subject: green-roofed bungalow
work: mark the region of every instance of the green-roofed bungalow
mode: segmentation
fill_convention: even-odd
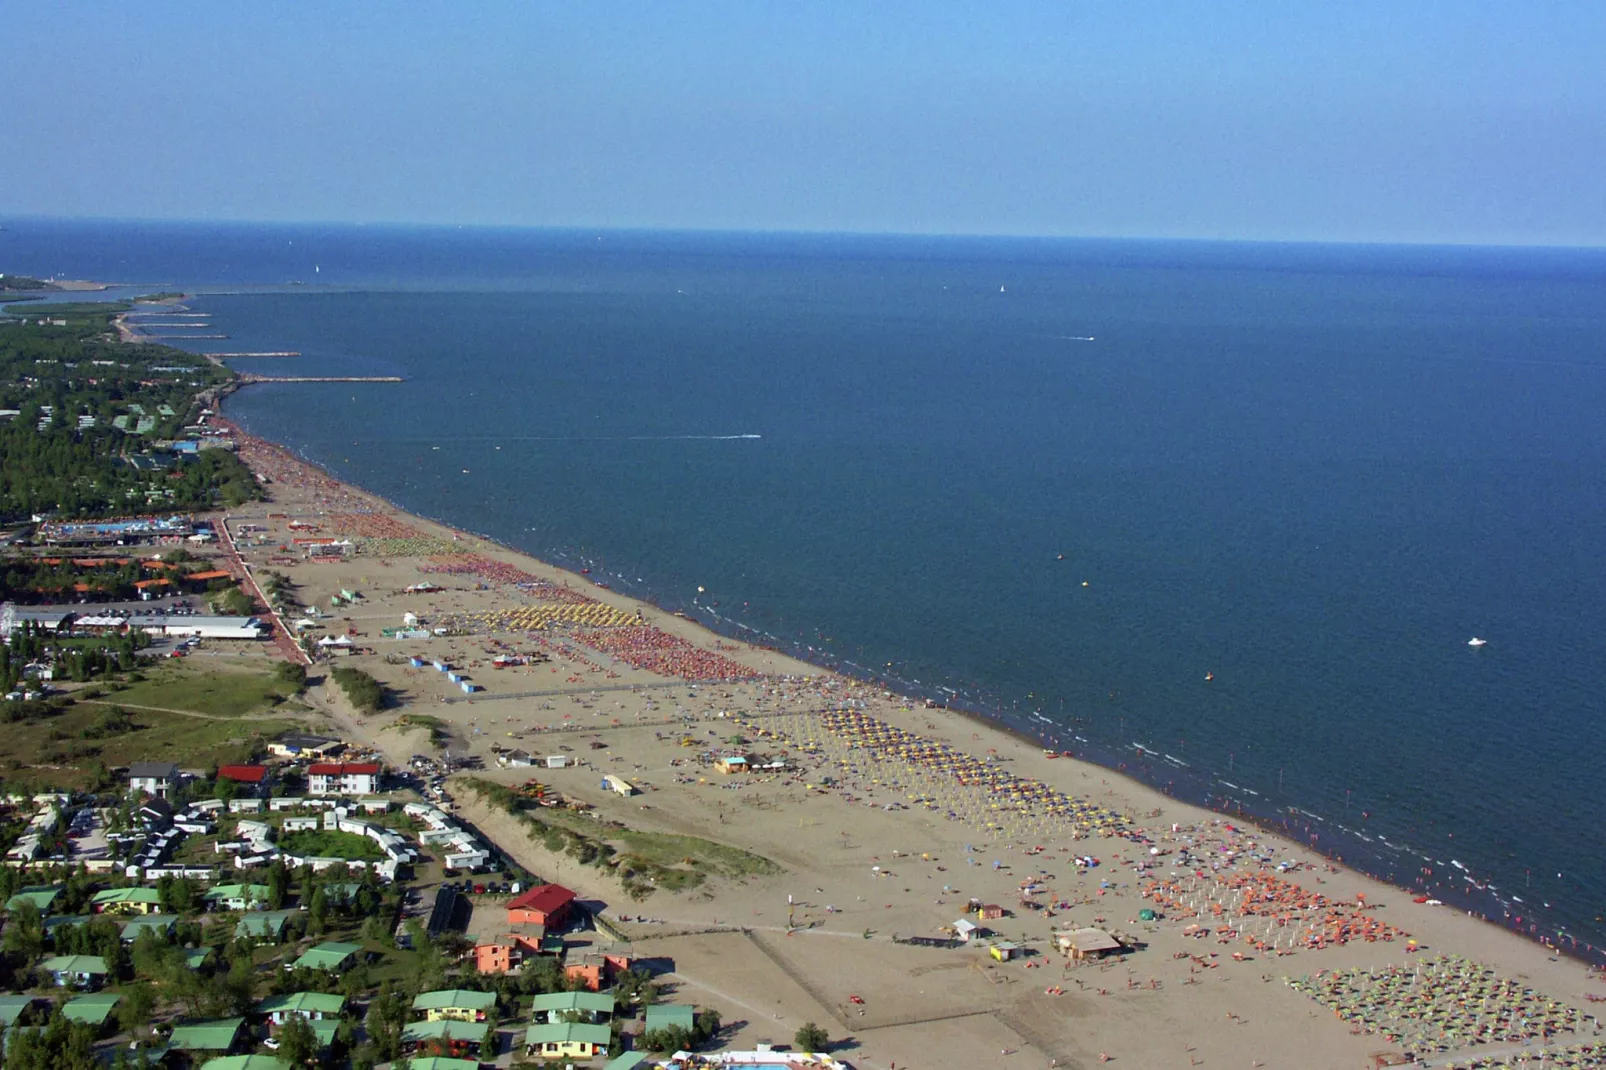
[[[235,883],[214,886],[204,894],[203,898],[210,910],[255,911],[265,909],[270,899],[270,891],[267,885]]]
[[[412,1051],[423,1045],[438,1042],[444,1044],[452,1054],[477,1052],[487,1030],[483,1024],[453,1020],[443,1019],[408,1023],[404,1028],[401,1039],[403,1051]]]
[[[633,1050],[619,1055],[604,1065],[603,1070],[634,1070],[640,1064],[644,1062],[649,1058],[648,1053],[638,1050]]]
[[[104,960],[101,956],[79,955],[55,956],[46,959],[38,965],[41,970],[52,975],[55,984],[59,986],[87,988],[91,989],[99,987],[104,981],[109,972]]]
[[[258,1004],[257,1011],[266,1016],[276,1025],[282,1025],[292,1016],[315,1020],[327,1017],[338,1018],[345,1005],[345,998],[339,994],[308,992],[299,992],[269,997]]]
[[[332,882],[321,886],[325,894],[326,901],[332,904],[349,902],[354,901],[362,886],[359,882]]]
[[[311,1029],[317,1041],[320,1048],[328,1047],[333,1041],[340,1024],[340,1020],[336,1018],[326,1018],[319,1020],[312,1020],[307,1023]]]
[[[42,926],[47,939],[54,940],[55,931],[63,926],[80,925],[86,924],[93,920],[94,915],[55,915],[42,918]]]
[[[23,995],[6,994],[0,996],[0,1028],[8,1029],[14,1025],[20,1016],[38,997]]]
[[[480,1063],[476,1060],[455,1058],[439,1056],[428,1056],[411,1059],[411,1070],[479,1070]]]
[[[102,1025],[110,1015],[121,998],[118,993],[107,992],[86,995],[70,1000],[62,1006],[61,1013],[71,1021],[81,1022],[96,1026]]]
[[[606,1025],[578,1023],[552,1023],[529,1026],[526,1035],[526,1050],[529,1055],[549,1059],[589,1059],[606,1055],[610,1037],[610,1028]]]
[[[308,968],[332,971],[344,971],[354,965],[358,956],[363,950],[360,945],[336,942],[323,942],[307,950],[292,964],[293,968]]]
[[[22,888],[6,901],[6,910],[15,910],[21,903],[31,903],[42,915],[49,914],[63,890],[61,886],[37,885]]]
[[[423,1012],[427,1020],[432,1021],[445,1019],[470,1022],[486,1020],[488,1011],[495,1007],[496,993],[453,989],[424,992],[413,998],[412,1009],[416,1012]]]
[[[615,1000],[611,994],[585,991],[568,991],[543,994],[535,996],[531,1006],[533,1021],[553,1021],[556,1014],[579,1011],[588,1014],[594,1023],[603,1020],[614,1012]]]
[[[123,925],[121,939],[126,943],[131,943],[138,939],[144,932],[151,932],[164,939],[170,936],[178,918],[173,915],[147,915],[142,917],[136,917]]]
[[[204,947],[185,951],[185,958],[186,968],[193,972],[201,970],[213,960],[214,954],[214,948]]]
[[[256,943],[278,943],[282,941],[288,919],[296,913],[293,909],[280,911],[258,912],[246,914],[236,925],[235,938],[247,938]]]
[[[226,1056],[214,1058],[201,1064],[199,1070],[289,1070],[288,1064],[273,1056],[258,1054]]]
[[[185,1050],[204,1050],[229,1052],[237,1043],[245,1022],[244,1017],[191,1022],[175,1026],[169,1040],[169,1048]]]
[[[644,1031],[648,1032],[676,1026],[689,1032],[695,1027],[695,1009],[690,1005],[653,1005],[646,1008]]]
[[[90,901],[91,909],[97,913],[109,912],[151,914],[159,911],[161,904],[159,892],[155,888],[141,887],[107,889],[95,894]]]

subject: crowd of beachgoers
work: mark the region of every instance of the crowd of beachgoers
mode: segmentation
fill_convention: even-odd
[[[372,510],[375,505],[373,499],[332,477],[320,469],[300,459],[284,447],[249,434],[220,417],[212,417],[213,426],[227,432],[235,442],[237,455],[260,479],[292,489],[321,508],[354,512]]]
[[[1291,986],[1332,1010],[1336,1016],[1363,1033],[1380,1035],[1416,1057],[1445,1052],[1471,1045],[1545,1043],[1561,1035],[1580,1033],[1591,1020],[1598,1031],[1599,1023],[1572,1006],[1499,975],[1491,968],[1452,953],[1399,966],[1319,972],[1288,981]]]

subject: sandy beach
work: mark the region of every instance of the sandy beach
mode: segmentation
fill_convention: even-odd
[[[322,610],[309,634],[346,637],[363,652],[336,656],[382,680],[397,701],[379,716],[359,716],[333,687],[314,686],[311,697],[339,729],[399,764],[428,749],[427,731],[393,727],[408,714],[438,719],[451,754],[482,757],[485,779],[512,786],[534,778],[633,832],[702,837],[768,858],[773,872],[707,876],[697,887],[633,899],[610,873],[548,850],[456,777],[458,808],[521,865],[603,904],[602,917],[642,957],[667,970],[675,1001],[716,1007],[737,1029],[732,1046],[787,1041],[806,1020],[826,1026],[848,1063],[878,1070],[988,1066],[1258,1067],[1357,1068],[1414,1054],[1432,1066],[1545,1051],[1548,1067],[1601,1065],[1578,1047],[1598,1040],[1592,995],[1606,996],[1599,975],[1497,927],[1337,866],[1307,848],[1178,801],[1098,766],[1058,756],[986,724],[731,638],[474,535],[405,513],[263,441],[240,435],[240,455],[266,483],[270,498],[228,515],[227,528],[247,568],[283,572],[301,603]],[[1086,927],[1114,933],[1128,949],[1105,960],[1072,961],[1053,934]],[[568,757],[570,768],[502,768],[492,747]],[[962,917],[995,934],[954,947],[913,945],[908,939],[947,940]],[[723,774],[716,759],[741,754],[784,767]],[[416,657],[448,662],[482,690],[470,693]],[[641,790],[627,799],[601,784],[610,772]],[[429,638],[385,636],[414,618]],[[979,919],[970,903],[1002,907],[1002,917]],[[331,608],[343,590],[361,597]]]

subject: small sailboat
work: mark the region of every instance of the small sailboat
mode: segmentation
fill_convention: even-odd
[[[1468,641],[1467,645],[1476,648],[1487,644],[1487,640],[1478,637],[1474,637]]]

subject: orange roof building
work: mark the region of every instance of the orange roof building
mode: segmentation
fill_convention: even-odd
[[[561,924],[569,915],[576,895],[570,890],[554,883],[532,888],[511,900],[507,906],[509,925],[530,924],[539,924],[551,929]]]

